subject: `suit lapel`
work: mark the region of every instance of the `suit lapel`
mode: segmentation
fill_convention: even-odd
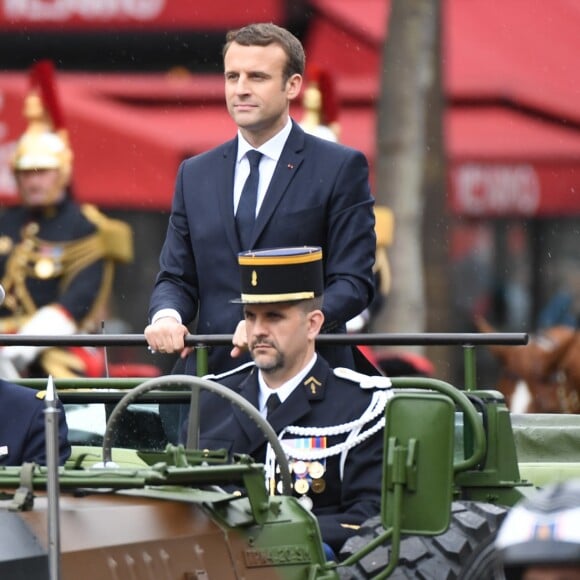
[[[216,176],[217,191],[214,193],[218,196],[219,209],[227,239],[234,253],[237,254],[240,250],[235,224],[233,208],[234,173],[237,151],[237,138],[236,138],[224,144],[223,151],[223,158],[219,160],[220,165],[216,169]]]
[[[289,185],[297,173],[303,161],[304,157],[303,151],[304,147],[304,131],[292,120],[293,126],[286,143],[283,149],[261,207],[254,228],[250,247],[254,247],[261,234],[271,218],[274,212],[284,195]]]

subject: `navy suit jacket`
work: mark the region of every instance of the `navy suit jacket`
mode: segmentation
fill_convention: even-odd
[[[42,465],[46,465],[45,430],[45,403],[43,397],[36,390],[4,381],[0,379],[0,465],[20,465],[25,462],[32,462]],[[61,411],[59,415],[59,448],[60,464],[63,465],[72,452],[68,440],[68,430],[63,407],[59,400],[58,406]]]
[[[357,531],[341,524],[356,527],[369,518],[380,513],[383,438],[385,433],[383,429],[348,451],[342,479],[339,470],[339,454],[327,459],[324,477],[326,487],[322,493],[307,492],[313,503],[313,513],[317,516],[323,539],[337,554],[344,542]],[[286,426],[315,427],[335,426],[360,418],[369,405],[373,390],[362,389],[359,384],[336,376],[325,360],[319,356],[315,365],[306,378],[278,408],[270,414],[268,420],[277,434]],[[266,448],[265,437],[253,421],[238,407],[218,395],[202,390],[200,396],[200,449],[227,449],[229,453],[249,454],[257,462],[264,463]],[[255,366],[251,364],[229,372],[226,376],[209,376],[205,377],[230,388],[258,408],[258,374]],[[328,436],[326,448],[344,441],[347,434]],[[368,424],[361,431],[367,431]]]
[[[252,237],[252,249],[311,245],[320,246],[323,251],[325,282],[324,312],[325,320],[324,332],[343,332],[347,321],[366,308],[374,296],[373,266],[376,248],[373,207],[374,201],[369,189],[367,161],[363,154],[350,148],[308,135],[294,122],[293,127],[283,150],[256,222]],[[237,153],[237,138],[214,149],[184,161],[179,168],[166,238],[160,256],[160,269],[150,301],[150,317],[161,308],[172,308],[178,311],[187,326],[197,319],[196,334],[232,334],[243,316],[242,305],[229,302],[240,296],[240,277],[237,256],[242,250],[237,237],[233,207],[234,172]],[[230,346],[210,349],[210,372],[221,372],[239,365],[241,360],[229,357]],[[195,374],[195,355],[186,361],[185,372]]]

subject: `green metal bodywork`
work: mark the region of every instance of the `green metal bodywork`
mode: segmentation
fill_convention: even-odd
[[[149,452],[112,448],[111,460],[120,467],[94,467],[104,460],[101,447],[75,446],[71,458],[58,474],[62,494],[81,489],[188,504],[198,506],[219,526],[232,557],[232,567],[240,577],[327,580],[339,578],[337,568],[351,566],[387,540],[392,546],[390,563],[376,578],[387,578],[396,567],[402,534],[439,534],[448,527],[451,501],[456,499],[481,501],[509,507],[547,482],[580,476],[580,416],[558,415],[510,415],[500,392],[476,389],[474,348],[465,347],[465,389],[459,389],[439,379],[393,377],[394,396],[387,405],[383,472],[381,518],[385,532],[342,563],[326,562],[317,521],[295,498],[286,495],[268,496],[264,484],[263,466],[242,455],[230,464],[223,454],[168,445],[165,451]],[[123,398],[126,392],[146,382],[142,379],[56,379],[55,384],[63,403],[98,401],[111,404]],[[171,391],[170,379],[162,377],[163,389],[148,391],[141,400],[160,402],[188,402],[189,393],[180,388]],[[7,490],[21,489],[25,482],[22,468],[0,468],[0,488]],[[27,481],[35,493],[46,488],[47,469],[36,466]],[[225,492],[218,487],[236,482],[244,491],[243,495]],[[35,379],[19,381],[32,388],[45,389],[46,380]],[[204,349],[198,348],[198,361],[204,366]],[[244,547],[235,555],[234,540]]]

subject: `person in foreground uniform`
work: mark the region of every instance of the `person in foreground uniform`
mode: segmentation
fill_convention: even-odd
[[[25,100],[24,113],[29,126],[17,143],[11,163],[21,204],[6,209],[0,217],[0,280],[6,291],[5,303],[0,309],[0,332],[5,334],[42,335],[66,335],[97,330],[110,294],[116,262],[129,262],[132,258],[132,233],[125,223],[108,218],[93,206],[78,204],[72,197],[70,186],[73,156],[65,130],[60,127],[60,113],[55,110],[56,98],[46,94],[54,91],[49,61],[41,61],[35,68],[34,87]],[[55,377],[100,376],[104,365],[101,354],[89,349],[47,349],[36,346],[9,346],[0,349],[0,375],[9,379],[24,375],[44,377],[50,374]]]
[[[42,465],[46,465],[45,420],[45,391],[39,391],[0,379],[0,465],[20,465],[25,462],[32,462]],[[59,458],[62,466],[71,454],[71,449],[68,439],[68,430],[63,404],[58,399],[57,404],[59,411]],[[0,306],[5,295],[4,289],[0,285]]]
[[[0,379],[0,465],[20,465],[26,462],[33,462],[42,465],[46,465],[45,420],[45,392],[19,385]],[[68,439],[68,431],[63,404],[58,400],[59,416],[59,456],[61,466],[70,457],[71,449]]]
[[[550,484],[541,490],[519,502],[508,514],[501,526],[495,543],[498,556],[498,576],[492,576],[509,580],[577,580],[580,576],[580,479],[573,479],[567,481]]]
[[[324,542],[336,553],[361,524],[380,510],[384,409],[391,392],[389,378],[381,376],[370,377],[345,368],[332,369],[315,350],[315,341],[325,321],[321,308],[324,287],[322,250],[319,246],[249,251],[239,254],[242,292],[239,301],[243,304],[249,348],[253,361],[225,373],[205,377],[228,387],[252,403],[267,419],[278,435],[290,460],[295,496],[317,516]],[[266,466],[268,488],[273,494],[279,486],[274,456],[261,431],[240,409],[217,395],[202,391],[200,401],[200,448],[227,449],[230,453],[244,453]]]

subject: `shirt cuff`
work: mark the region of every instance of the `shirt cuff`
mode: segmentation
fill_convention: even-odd
[[[182,319],[179,313],[174,309],[170,308],[166,308],[160,310],[156,312],[152,318],[151,325],[161,318],[166,317],[171,317],[177,320],[181,325]]]

